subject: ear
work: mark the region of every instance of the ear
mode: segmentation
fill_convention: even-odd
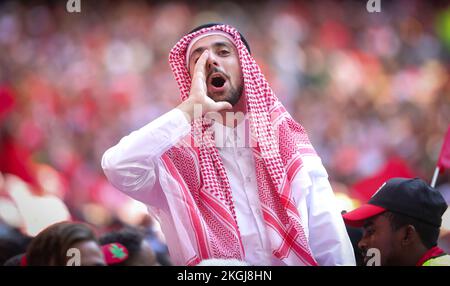
[[[401,244],[402,246],[406,246],[412,244],[417,238],[417,232],[414,226],[412,225],[407,225],[403,227],[401,233],[402,237],[401,238]]]

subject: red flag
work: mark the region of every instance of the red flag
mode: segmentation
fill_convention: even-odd
[[[437,166],[441,169],[441,172],[444,169],[449,169],[450,167],[450,125],[449,125],[444,141],[439,157]]]
[[[379,169],[376,173],[357,182],[352,186],[351,191],[351,196],[356,199],[360,200],[362,203],[366,203],[383,183],[389,179],[396,177],[404,177],[411,178],[416,177],[416,173],[412,170],[404,160],[398,157],[391,157],[388,162]]]

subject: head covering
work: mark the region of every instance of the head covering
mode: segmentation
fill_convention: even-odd
[[[422,180],[418,178],[411,179],[407,178],[394,178],[385,182],[367,203],[356,209],[343,215],[345,223],[351,226],[361,227],[365,220],[380,214],[386,211],[389,211],[411,217],[438,228],[440,227],[442,220],[442,216],[447,209],[447,205],[441,194]]]
[[[256,141],[252,146],[254,155],[258,189],[264,219],[273,255],[289,265],[317,265],[311,253],[296,205],[292,197],[291,181],[303,166],[302,156],[317,156],[302,126],[295,122],[274,94],[255,61],[250,54],[237,30],[227,25],[216,25],[198,30],[183,37],[170,51],[169,62],[179,87],[183,101],[188,98],[191,85],[191,79],[185,64],[186,50],[192,40],[201,35],[213,31],[221,31],[230,34],[237,49],[243,73],[244,89],[250,121],[250,127]],[[164,190],[170,209],[178,210],[171,213],[175,218],[179,235],[184,238],[182,243],[189,244],[182,254],[187,265],[194,265],[205,259],[215,258],[244,260],[245,255],[236,218],[232,195],[226,172],[217,149],[214,145],[210,123],[205,118],[193,121],[191,133],[178,144],[167,151],[161,158],[166,170],[177,182],[171,191]],[[198,140],[201,140],[201,144],[192,144]]]
[[[194,28],[190,31],[189,31],[187,35],[188,35],[203,29],[212,27],[217,26],[226,25],[222,23],[216,23],[212,22],[214,23],[209,23],[200,25]],[[243,35],[238,31],[236,32],[238,32],[241,39],[241,40],[247,49],[250,54],[251,54],[251,50],[249,45],[247,41]]]

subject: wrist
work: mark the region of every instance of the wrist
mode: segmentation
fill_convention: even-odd
[[[193,121],[192,120],[194,116],[194,105],[188,100],[186,100],[180,104],[175,108],[177,108],[183,112],[183,114],[189,123]]]

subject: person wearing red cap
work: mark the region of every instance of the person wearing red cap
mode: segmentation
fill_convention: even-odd
[[[450,266],[450,256],[437,246],[442,217],[447,208],[447,204],[440,193],[420,179],[394,178],[385,182],[367,203],[356,209],[343,215],[344,220],[347,225],[354,227],[363,227],[364,233],[358,245],[365,257],[365,266],[374,261],[369,253],[378,253],[379,265],[384,266]],[[369,251],[376,248],[375,252]]]

